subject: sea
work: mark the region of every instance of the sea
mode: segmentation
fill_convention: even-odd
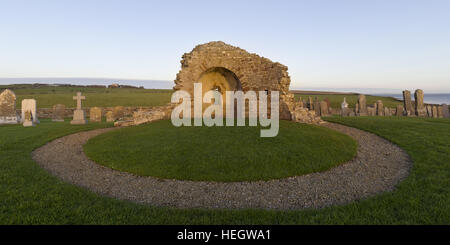
[[[450,105],[450,93],[424,93],[424,103],[435,104],[445,104]],[[371,95],[381,96],[392,97],[401,100],[403,100],[403,95],[401,94],[373,94]],[[412,100],[414,100],[414,96],[412,93]]]

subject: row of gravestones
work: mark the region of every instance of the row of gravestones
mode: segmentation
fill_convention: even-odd
[[[300,97],[298,104],[301,107],[309,109],[310,111],[314,111],[316,116],[326,116],[331,115],[333,110],[332,109],[330,105],[330,101],[326,98],[320,102],[316,96],[314,100],[314,102],[310,96],[307,100],[304,100]]]
[[[403,109],[385,107],[381,100],[376,101],[372,106],[367,106],[365,100],[365,96],[360,94],[357,103],[354,109],[352,108],[348,108],[348,104],[344,96],[344,102],[341,105],[341,116],[384,116],[403,115]]]
[[[316,96],[314,100],[310,97],[306,100],[300,99],[299,103],[300,107],[305,107],[315,112],[316,116],[326,116],[336,114],[343,116],[412,116],[442,118],[449,118],[450,116],[449,110],[447,104],[437,105],[424,105],[424,94],[422,90],[419,89],[415,91],[415,104],[411,100],[411,93],[407,90],[403,91],[404,101],[404,105],[399,105],[395,108],[384,107],[383,103],[380,99],[372,105],[374,106],[368,106],[367,104],[365,95],[361,94],[358,97],[356,105],[354,109],[348,107],[345,96],[340,110],[333,110],[327,97],[320,102]]]
[[[18,115],[16,111],[16,96],[12,90],[6,89],[0,95],[0,124],[14,124],[23,123],[25,127],[32,126],[40,122],[39,121],[36,114],[36,100],[32,99],[26,99],[22,100],[21,111],[21,115]]]
[[[367,106],[366,99],[365,95],[359,95],[356,105],[354,110],[350,108],[348,108],[348,104],[344,97],[344,101],[341,105],[341,115],[344,116],[394,116],[392,115],[401,116],[414,116],[423,117],[446,118],[450,117],[449,109],[447,104],[438,105],[434,105],[424,104],[424,94],[422,90],[418,89],[414,93],[415,99],[415,104],[411,100],[411,93],[407,90],[403,91],[403,99],[404,105],[397,105],[396,109],[388,108],[383,106],[383,102],[379,100],[371,107]]]
[[[106,113],[104,113],[102,108],[100,107],[93,107],[89,108],[89,114],[90,116],[89,121],[92,122],[101,122],[104,115],[106,118],[106,122],[113,122],[122,118],[125,116],[125,108],[122,106],[115,106],[117,107],[113,107],[112,111],[106,111]],[[51,113],[49,115],[52,119],[52,121],[60,122],[65,120],[64,119],[67,115],[67,111],[65,105],[63,104],[58,104],[53,106]],[[75,112],[71,112],[72,114]]]
[[[35,99],[26,99],[22,100],[21,115],[18,115],[16,111],[16,96],[13,91],[6,89],[0,95],[0,124],[14,124],[23,123],[24,127],[35,126],[39,121],[37,117],[37,104]],[[85,99],[85,95],[83,97],[79,91],[76,96],[72,98],[77,101],[77,107],[73,113],[73,119],[70,124],[86,124],[87,122],[84,111],[81,106],[81,101]],[[112,122],[123,117],[124,113],[124,107],[120,106],[116,106],[113,111],[106,112],[106,122]],[[65,111],[65,106],[61,104],[53,106],[52,122],[53,121],[59,122],[64,121]],[[90,122],[102,122],[102,109],[99,107],[94,107],[90,109]]]
[[[449,109],[447,104],[437,105],[424,104],[424,95],[423,90],[417,89],[414,94],[415,100],[414,104],[411,100],[411,93],[407,90],[403,91],[404,113],[405,116],[432,117],[437,118],[449,118],[450,116]]]

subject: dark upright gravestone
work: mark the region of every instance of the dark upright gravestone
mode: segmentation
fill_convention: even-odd
[[[411,94],[409,90],[404,90],[403,92],[404,110],[404,115],[408,116],[412,115],[412,107],[411,98]]]
[[[442,104],[442,114],[444,118],[450,118],[450,114],[449,109],[447,104]]]

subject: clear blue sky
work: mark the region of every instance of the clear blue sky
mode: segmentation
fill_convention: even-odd
[[[400,88],[450,91],[450,0],[403,1],[399,0],[383,1],[372,0],[350,1],[229,1],[168,1],[64,0],[47,1],[35,0],[0,0],[0,77],[104,77],[126,79],[174,80],[180,66],[181,55],[192,50],[195,45],[215,40],[220,40],[288,65],[293,87],[370,88]]]

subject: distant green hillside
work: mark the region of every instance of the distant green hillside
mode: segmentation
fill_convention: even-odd
[[[32,98],[36,99],[38,108],[50,108],[56,104],[63,104],[67,107],[76,107],[76,102],[71,98],[78,92],[82,92],[85,97],[86,95],[86,100],[83,100],[83,106],[87,107],[100,106],[98,107],[120,106],[154,106],[163,105],[169,102],[173,90],[151,89],[125,88],[102,88],[78,86],[33,86],[29,84],[25,84],[23,85],[0,85],[0,90],[8,88],[13,90],[17,97],[17,107],[20,108],[20,100]]]
[[[76,103],[72,98],[77,92],[81,92],[87,97],[83,102],[83,106],[88,107],[99,106],[99,107],[124,106],[154,106],[163,105],[169,103],[173,90],[167,89],[149,89],[127,88],[104,88],[80,86],[58,86],[44,85],[34,86],[30,84],[20,84],[18,85],[0,85],[0,90],[8,88],[13,90],[17,96],[17,105],[20,109],[20,100],[32,98],[36,99],[38,108],[50,108],[56,104],[63,104],[67,107],[75,107]],[[332,94],[302,94],[294,93],[296,101],[301,97],[306,100],[310,95],[313,99],[317,96],[320,100],[328,98],[333,108],[339,108],[345,96],[349,107],[354,108],[357,100],[357,94],[344,94],[340,93]],[[402,102],[393,98],[366,95],[368,105],[375,103],[378,100],[382,100],[385,106],[394,107]]]

